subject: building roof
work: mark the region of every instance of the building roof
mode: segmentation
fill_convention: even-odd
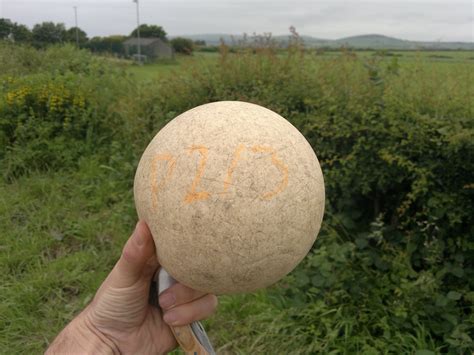
[[[123,45],[130,45],[134,46],[139,44],[140,43],[140,45],[145,46],[150,45],[156,42],[160,42],[164,43],[164,41],[162,39],[158,38],[140,38],[140,42],[139,42],[137,38],[133,37],[135,38],[130,38],[124,41]]]

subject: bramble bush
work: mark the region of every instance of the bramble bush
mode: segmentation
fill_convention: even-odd
[[[349,353],[469,353],[473,352],[474,254],[473,197],[474,189],[474,92],[468,78],[473,66],[469,63],[435,63],[420,59],[404,62],[384,59],[383,54],[361,59],[349,50],[330,58],[315,56],[296,46],[283,55],[269,48],[240,49],[232,53],[223,45],[217,62],[192,64],[180,71],[157,80],[138,83],[111,64],[71,48],[52,48],[41,52],[22,47],[12,56],[32,51],[33,67],[23,59],[0,76],[0,167],[7,182],[31,174],[36,170],[81,171],[88,159],[108,172],[104,190],[113,195],[113,200],[102,196],[94,206],[94,210],[124,203],[123,198],[129,198],[134,168],[142,151],[156,131],[178,114],[198,105],[218,100],[243,100],[263,105],[285,116],[305,135],[320,159],[325,179],[327,197],[326,214],[321,233],[311,253],[294,272],[272,289],[252,295],[222,298],[222,310],[209,325],[221,349],[233,352],[269,352],[276,350],[286,353],[336,352]],[[132,200],[126,209],[128,219],[133,220]],[[100,181],[91,191],[100,195]],[[8,60],[4,53],[0,58],[1,64]]]
[[[123,87],[127,80],[126,75],[117,69],[109,68],[108,64],[89,55],[84,51],[77,51],[71,47],[59,48],[54,47],[44,52],[35,53],[39,62],[46,63],[44,67],[39,65],[34,73],[27,75],[16,75],[14,68],[0,80],[2,95],[0,99],[0,165],[3,175],[7,180],[32,171],[39,171],[47,169],[63,169],[76,166],[76,162],[80,157],[97,154],[111,146],[112,138],[117,135],[120,125],[110,113],[111,107],[116,103],[118,95],[123,94]],[[19,52],[30,51],[26,48],[20,47]],[[23,67],[23,62],[17,66]]]
[[[472,67],[468,64],[447,67],[420,60],[409,63],[395,63],[379,57],[361,59],[349,51],[334,59],[314,59],[298,50],[282,56],[264,50],[231,55],[224,51],[217,66],[191,67],[180,76],[169,77],[162,85],[168,89],[150,97],[148,104],[157,108],[165,118],[200,104],[221,100],[243,100],[263,105],[283,115],[301,130],[316,151],[324,172],[328,201],[324,227],[312,253],[294,274],[285,281],[289,287],[275,291],[286,296],[283,303],[295,312],[290,326],[305,334],[288,343],[288,351],[314,351],[343,349],[347,352],[412,352],[417,349],[456,353],[473,351],[474,253],[473,199],[474,163],[474,97],[471,83],[466,79]],[[275,343],[275,337],[262,335],[260,342]]]

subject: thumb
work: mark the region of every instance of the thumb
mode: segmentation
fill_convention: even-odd
[[[144,221],[139,221],[133,233],[124,246],[121,256],[109,276],[109,286],[119,288],[123,288],[132,286],[143,277],[150,278],[159,266],[156,256],[154,242],[150,230]]]

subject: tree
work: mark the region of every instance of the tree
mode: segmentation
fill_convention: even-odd
[[[9,39],[15,42],[27,42],[31,41],[32,34],[30,30],[24,25],[12,22],[8,19],[2,18],[0,20],[0,39]]]
[[[13,24],[9,19],[4,18],[0,18],[0,40],[3,39],[7,39],[9,36],[12,30]]]
[[[32,33],[27,26],[20,24],[15,23],[12,28],[12,32],[13,40],[16,42],[21,42],[25,43],[27,42],[31,42],[32,37]]]
[[[94,37],[87,43],[86,47],[90,49],[93,52],[102,53],[106,52],[107,53],[112,53],[122,55],[124,54],[124,48],[123,43],[126,39],[126,36],[115,35],[114,36],[102,37]]]
[[[66,37],[65,37],[67,42],[76,43],[76,27],[70,27],[66,32]],[[86,32],[79,28],[77,28],[79,42],[79,46],[83,46],[87,43],[88,39]]]
[[[172,38],[171,43],[175,52],[184,54],[189,55],[191,55],[193,51],[194,47],[193,41],[189,39],[181,37],[177,37],[173,39]]]
[[[194,45],[199,46],[206,46],[206,42],[203,40],[195,40],[194,43]]]
[[[139,26],[140,33],[140,37],[143,38],[159,38],[167,42],[168,41],[167,36],[166,38],[167,34],[165,31],[161,26],[143,24]],[[130,36],[131,37],[136,37],[137,35],[137,29],[138,28],[134,29]]]
[[[56,24],[52,22],[42,22],[44,23],[34,25],[32,32],[34,44],[39,47],[44,47],[51,44],[63,43],[66,39],[66,30],[64,24],[60,23]]]

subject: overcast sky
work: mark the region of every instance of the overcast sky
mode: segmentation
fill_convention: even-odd
[[[374,0],[370,1],[342,0],[324,1],[308,0],[140,0],[141,23],[162,25],[170,36],[192,34],[215,33],[233,34],[270,32],[275,35],[288,33],[289,26],[294,25],[300,34],[323,38],[333,39],[360,34],[382,34],[410,40],[443,41],[474,41],[474,0]],[[74,16],[73,5],[78,7],[79,26],[87,32],[89,36],[117,34],[129,34],[136,25],[135,3],[130,0],[0,0],[0,16],[31,27],[36,23],[46,21],[63,22],[69,27],[74,26]]]

